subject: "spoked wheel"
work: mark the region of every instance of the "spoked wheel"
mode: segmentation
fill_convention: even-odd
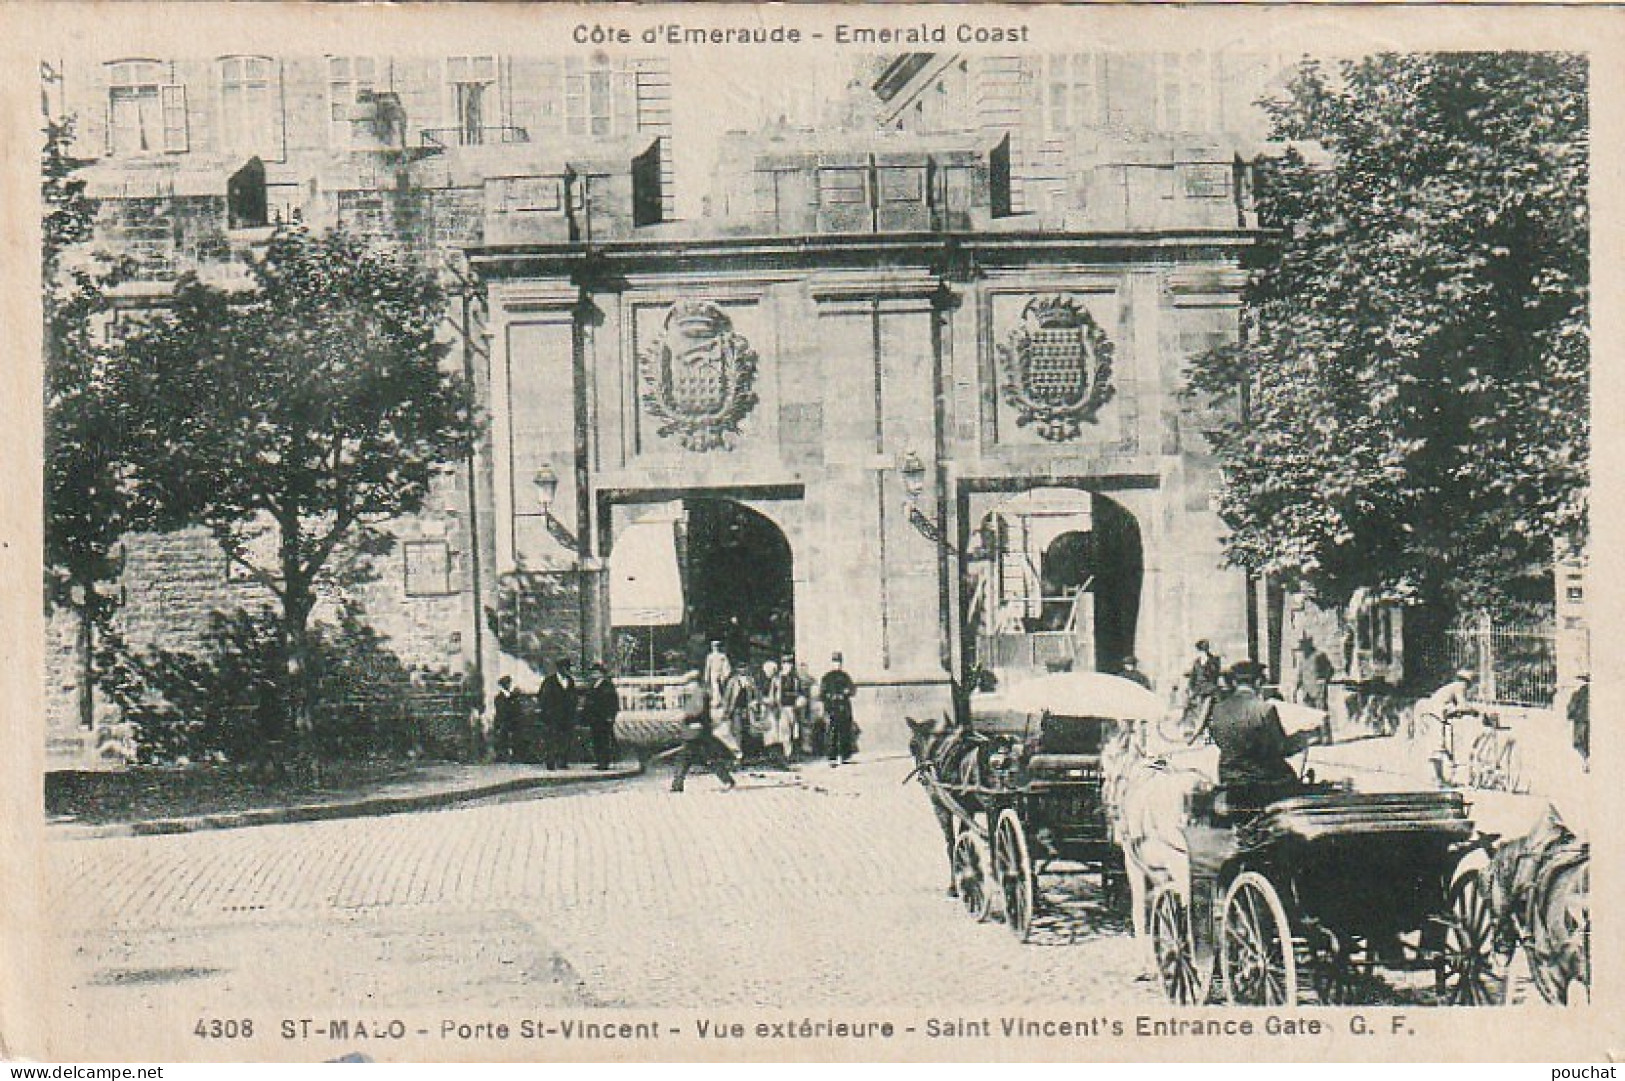
[[[1526,791],[1522,770],[1522,756],[1516,740],[1508,739],[1504,743],[1499,760],[1498,776],[1503,789],[1510,793],[1522,793]]]
[[[1298,990],[1297,965],[1289,920],[1276,889],[1263,875],[1250,870],[1239,874],[1226,893],[1222,921],[1221,966],[1228,1001],[1235,1005],[1296,1006]]]
[[[1492,1004],[1504,984],[1499,972],[1502,962],[1494,945],[1494,923],[1480,874],[1476,871],[1463,874],[1451,888],[1449,895],[1450,916],[1446,925],[1437,973],[1437,991],[1442,1003],[1460,1006],[1478,1006]]]
[[[1005,808],[998,816],[994,839],[994,872],[1001,887],[1005,921],[1015,935],[1023,942],[1030,937],[1036,892],[1033,867],[1022,826],[1013,809]]]
[[[967,828],[960,831],[955,841],[952,860],[952,870],[958,897],[968,913],[980,923],[989,919],[993,911],[992,894],[988,887],[986,846],[976,832]]]
[[[1499,787],[1495,780],[1495,764],[1498,741],[1492,732],[1486,732],[1477,737],[1473,746],[1469,764],[1468,787],[1488,790]]]
[[[1150,905],[1151,933],[1159,980],[1170,1002],[1183,1005],[1203,1005],[1207,1000],[1212,966],[1198,966],[1188,907],[1181,891],[1173,884],[1164,884],[1153,894]]]

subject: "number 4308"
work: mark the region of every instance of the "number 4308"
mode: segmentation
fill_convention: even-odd
[[[194,1035],[201,1038],[230,1039],[247,1038],[253,1036],[253,1022],[249,1019],[220,1019],[200,1019],[194,1029]]]

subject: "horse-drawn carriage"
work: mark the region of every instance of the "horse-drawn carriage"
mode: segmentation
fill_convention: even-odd
[[[1149,719],[1162,709],[1157,697],[1131,681],[1093,673],[1061,673],[1034,679],[1002,695],[973,702],[969,717],[953,723],[911,722],[916,776],[928,791],[944,835],[950,866],[950,890],[979,922],[1000,914],[1013,933],[1025,941],[1031,935],[1041,874],[1099,874],[1103,893],[1122,882],[1122,859],[1109,831],[1103,797],[1102,752],[1123,719]]]
[[[1220,984],[1229,1003],[1245,1005],[1296,1005],[1302,996],[1327,1005],[1358,1002],[1375,969],[1434,972],[1444,1002],[1474,1000],[1484,992],[1469,915],[1471,880],[1457,874],[1464,855],[1482,846],[1459,792],[1359,793],[1337,784],[1310,784],[1259,809],[1231,808],[1224,789],[1205,785],[1192,792],[1184,831],[1189,857],[1187,878],[1164,882],[1151,893],[1149,923],[1158,976],[1171,1002],[1202,1005]]]

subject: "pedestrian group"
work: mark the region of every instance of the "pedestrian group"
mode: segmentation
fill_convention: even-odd
[[[672,790],[682,792],[687,774],[696,767],[710,768],[728,789],[734,786],[731,769],[747,761],[787,770],[802,756],[824,755],[832,767],[848,762],[856,751],[858,732],[851,707],[857,689],[838,652],[832,656],[830,669],[815,684],[806,668],[789,655],[759,663],[734,662],[721,640],[713,641],[700,667],[689,672],[681,692],[683,729],[681,746],[676,751]],[[550,770],[570,769],[583,728],[596,770],[609,770],[621,756],[613,733],[620,695],[604,663],[591,663],[584,686],[575,677],[573,660],[560,657],[547,666],[547,673],[533,696],[517,690],[511,676],[500,677],[493,705],[492,745],[497,761],[539,764]]]
[[[605,665],[597,662],[588,666],[588,679],[584,687],[575,679],[573,660],[560,658],[553,662],[535,695],[527,696],[515,689],[512,678],[505,675],[498,680],[499,689],[494,699],[492,737],[494,755],[498,761],[540,764],[551,770],[570,769],[581,730],[585,729],[595,769],[608,771],[620,757],[614,734],[614,723],[619,710],[619,693]]]

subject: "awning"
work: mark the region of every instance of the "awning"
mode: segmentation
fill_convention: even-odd
[[[675,522],[668,520],[631,524],[616,540],[610,562],[610,603],[612,622],[615,627],[677,625],[683,621],[684,600],[676,550]]]

